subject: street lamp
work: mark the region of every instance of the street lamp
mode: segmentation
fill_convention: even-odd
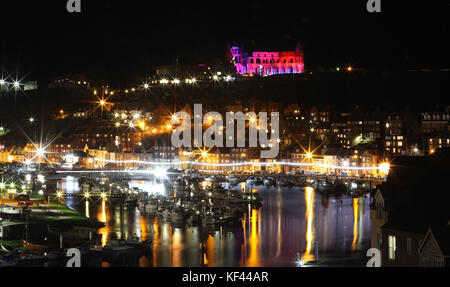
[[[390,165],[389,163],[383,162],[385,163],[381,163],[379,166],[379,170],[384,174],[387,175],[389,173]]]
[[[45,152],[43,148],[41,147],[39,147],[36,152],[39,157],[43,156]]]

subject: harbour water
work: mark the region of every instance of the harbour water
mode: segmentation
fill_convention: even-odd
[[[64,202],[70,207],[89,217],[105,223],[105,227],[99,229],[102,246],[112,238],[125,238],[136,235],[144,240],[153,235],[152,248],[147,252],[137,255],[128,266],[276,266],[296,266],[296,255],[299,251],[304,262],[317,260],[334,265],[363,265],[365,253],[370,244],[370,212],[368,195],[364,197],[354,198],[346,195],[325,197],[310,187],[271,187],[258,186],[252,187],[262,197],[262,207],[256,208],[248,205],[243,220],[234,226],[218,227],[193,226],[186,224],[177,226],[158,217],[141,214],[137,208],[129,208],[103,200],[81,199],[77,197],[67,197]],[[68,193],[79,192],[79,185],[76,179],[66,180],[57,182],[59,188]],[[146,186],[151,186],[151,182],[134,180],[129,182],[130,187],[137,186],[145,190]],[[118,263],[103,261],[101,266],[113,266]]]

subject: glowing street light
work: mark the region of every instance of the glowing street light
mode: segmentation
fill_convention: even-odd
[[[217,81],[218,80],[218,76],[216,74],[215,76],[214,74],[213,79]]]
[[[29,120],[30,123],[33,123],[34,122],[34,118],[32,117],[30,117]]]
[[[307,152],[306,155],[307,158],[310,159],[312,158],[312,153],[311,152]]]
[[[19,88],[20,87],[20,83],[17,81],[16,80],[13,84],[13,85],[15,88]]]
[[[4,79],[0,79],[0,85],[3,85],[1,86],[5,85],[5,80]]]
[[[85,192],[83,196],[87,199],[90,197],[90,193],[89,192]]]
[[[146,128],[145,123],[144,121],[143,121],[138,121],[138,125],[141,130],[145,130],[145,126]]]
[[[118,122],[116,122],[115,125],[116,127],[120,127],[120,123]]]
[[[40,147],[36,150],[36,154],[40,157],[44,155],[45,151],[42,147]]]
[[[354,69],[350,66],[348,66],[347,69],[348,72],[350,72]]]
[[[145,83],[144,85],[144,89],[148,90],[147,89],[149,88],[149,84]]]
[[[381,163],[379,166],[379,170],[384,174],[387,175],[389,173],[390,165],[389,163],[383,162],[385,163]]]

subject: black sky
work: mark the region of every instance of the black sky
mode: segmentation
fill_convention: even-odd
[[[304,50],[306,69],[325,68],[346,64],[384,70],[415,68],[450,68],[450,1],[392,1],[382,0],[382,13],[368,13],[365,8],[366,0],[352,1],[252,1],[160,1],[108,0],[82,0],[82,14],[69,14],[66,10],[66,0],[25,1],[15,0],[1,4],[1,14],[0,62],[6,72],[15,73],[18,68],[21,76],[27,73],[27,78],[45,79],[49,77],[71,73],[85,73],[92,78],[109,80],[117,82],[130,80],[152,72],[155,66],[174,63],[175,59],[184,64],[193,64],[223,61],[228,42],[240,42],[248,49],[269,49],[276,50],[293,49],[299,40]]]

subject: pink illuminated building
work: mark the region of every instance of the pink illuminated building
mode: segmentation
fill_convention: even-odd
[[[302,51],[298,48],[294,51],[272,52],[251,52],[251,56],[246,53],[242,52],[240,48],[236,46],[232,46],[230,49],[230,62],[235,66],[237,74],[244,75],[262,75],[289,74],[296,74],[304,72],[303,55]]]

